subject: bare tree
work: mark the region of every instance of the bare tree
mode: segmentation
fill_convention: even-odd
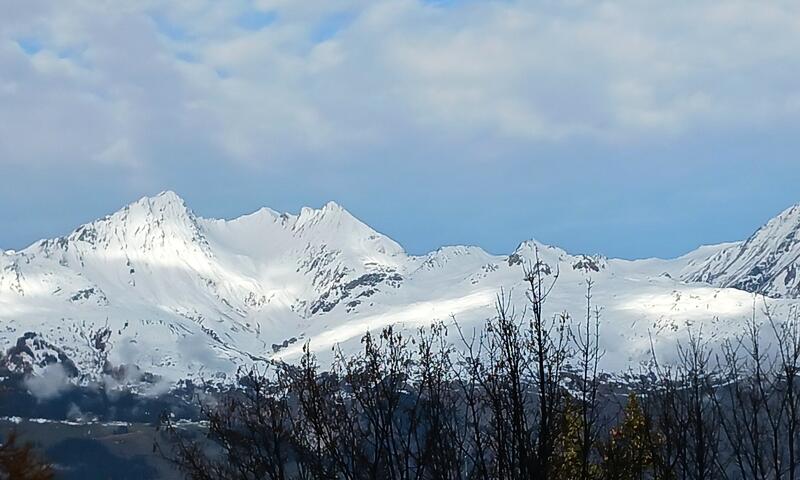
[[[775,454],[779,448],[774,434],[778,425],[773,386],[774,357],[766,354],[761,343],[761,326],[757,321],[754,307],[752,316],[746,325],[743,334],[722,342],[720,358],[716,361],[724,384],[712,390],[712,397],[717,409],[717,414],[730,456],[730,474],[738,477],[764,480],[777,477],[776,470]]]
[[[197,480],[225,479],[257,479],[284,480],[288,478],[288,470],[291,458],[293,435],[290,410],[285,392],[286,385],[279,373],[277,381],[270,380],[267,372],[255,368],[239,375],[241,388],[218,397],[214,403],[201,405],[202,412],[206,419],[208,428],[205,437],[213,441],[213,448],[206,443],[185,435],[169,416],[163,416],[161,428],[170,435],[172,452],[167,455],[189,478]]]
[[[600,347],[600,309],[592,306],[592,292],[593,284],[592,280],[587,280],[586,297],[586,314],[583,322],[577,326],[576,331],[573,336],[576,347],[576,358],[579,376],[577,390],[577,398],[580,416],[579,443],[579,450],[578,455],[580,468],[579,473],[581,480],[588,480],[591,474],[592,456],[595,451],[599,433],[600,415],[598,401],[599,380],[598,375],[599,362],[604,354]]]
[[[776,468],[778,476],[793,479],[797,478],[799,457],[797,450],[800,440],[798,436],[800,432],[800,380],[800,317],[794,308],[790,312],[785,321],[778,323],[765,303],[765,312],[776,339],[777,362],[775,387],[780,399],[778,413],[782,415],[781,422],[783,429],[781,441],[785,443],[786,458],[781,462],[776,460]],[[781,433],[777,432],[774,437],[779,437]]]
[[[568,314],[546,315],[545,302],[557,276],[540,260],[524,269],[527,303],[519,314],[503,291],[497,297],[495,315],[469,341],[459,327],[462,345],[453,346],[442,323],[407,337],[391,327],[363,337],[361,352],[348,356],[337,350],[332,369],[323,372],[307,344],[298,366],[279,364],[271,371],[242,372],[238,388],[215,395],[203,408],[208,427],[204,436],[194,436],[166,417],[165,426],[174,443],[171,457],[190,478],[250,479],[439,480],[539,479],[550,480],[633,480],[796,479],[800,425],[800,324],[796,310],[780,322],[767,310],[772,345],[763,347],[764,330],[754,315],[740,336],[724,341],[716,356],[702,330],[687,330],[687,340],[678,344],[675,360],[662,367],[653,349],[651,367],[636,384],[611,386],[601,382],[600,310],[592,304],[593,283],[587,282],[585,318],[574,324]],[[621,411],[614,408],[623,395],[629,399]]]
[[[711,351],[700,330],[696,333],[688,328],[688,340],[685,344],[679,343],[677,349],[677,360],[672,367],[660,368],[653,352],[654,382],[646,391],[646,414],[650,419],[653,436],[652,445],[655,477],[667,479],[674,478],[700,480],[724,478],[725,466],[720,454],[720,424],[713,399],[715,385],[714,374],[710,366]]]

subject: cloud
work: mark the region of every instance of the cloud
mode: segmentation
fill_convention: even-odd
[[[95,158],[102,163],[114,165],[120,165],[135,166],[139,163],[139,159],[132,149],[130,142],[125,138],[121,138],[98,154]]]
[[[729,128],[797,119],[800,109],[794,81],[800,62],[795,46],[800,40],[800,5],[788,1],[756,6],[745,1],[653,5],[629,1],[595,2],[420,2],[411,0],[320,2],[140,2],[125,5],[75,0],[55,3],[29,2],[15,6],[0,24],[3,109],[0,162],[97,162],[135,169],[190,141],[218,153],[220,161],[281,162],[298,155],[390,144],[421,137],[439,141],[467,141],[479,134],[485,141],[566,142],[579,137],[626,143],[647,136],[677,135],[697,127]]]
[[[49,364],[36,375],[32,375],[26,378],[25,385],[29,392],[40,401],[55,398],[71,387],[69,377],[61,364]]]
[[[214,350],[205,340],[202,336],[194,334],[181,337],[178,341],[177,346],[183,357],[189,359],[197,365],[202,370],[208,369],[212,371],[223,368],[225,362],[221,360]]]
[[[798,177],[796,125],[800,119],[800,52],[800,3],[779,0],[756,5],[746,0],[655,3],[630,0],[548,2],[379,0],[229,0],[115,2],[76,0],[32,0],[5,6],[0,23],[0,170],[11,173],[0,178],[0,223],[3,247],[21,248],[38,237],[59,235],[144,194],[176,188],[203,214],[230,216],[265,205],[287,210],[336,199],[417,253],[451,242],[481,242],[492,251],[504,252],[529,235],[545,236],[568,217],[577,224],[607,225],[606,241],[575,228],[557,232],[548,240],[567,245],[575,237],[587,238],[574,248],[626,255],[655,253],[640,241],[641,222],[622,232],[608,219],[652,217],[664,223],[652,236],[671,247],[656,253],[673,255],[700,242],[737,239],[796,198],[793,187]],[[724,176],[727,193],[712,204],[699,197]],[[708,217],[731,227],[707,234]],[[543,213],[529,205],[558,203]],[[419,228],[434,221],[439,229]],[[690,229],[684,215],[693,215]]]

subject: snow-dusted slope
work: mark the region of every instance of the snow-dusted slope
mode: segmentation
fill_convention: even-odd
[[[800,266],[800,205],[795,205],[771,220],[744,242],[729,245],[683,273],[681,277],[688,281],[698,281],[726,287],[732,287],[773,297],[784,297],[795,298],[800,297],[800,278],[797,273]]]
[[[277,357],[295,359],[306,340],[324,359],[338,343],[345,350],[357,348],[364,331],[392,324],[407,330],[456,317],[464,333],[476,332],[493,313],[495,298],[502,288],[520,306],[525,300],[522,266],[538,256],[559,279],[547,305],[551,313],[567,310],[575,316],[583,315],[586,279],[595,280],[595,303],[603,308],[606,367],[622,369],[648,356],[652,337],[657,348],[669,351],[685,325],[703,324],[706,334],[723,336],[739,329],[752,310],[754,296],[720,281],[720,274],[705,274],[717,258],[750,260],[788,272],[788,264],[777,252],[794,251],[787,228],[774,226],[745,243],[702,248],[678,259],[630,261],[572,254],[534,241],[523,242],[512,255],[494,256],[476,247],[445,247],[424,256],[408,256],[398,244],[367,226],[334,203],[292,215],[265,209],[229,221],[198,218],[175,193],[167,192],[151,198],[144,198],[103,219],[84,225],[65,237],[41,241],[20,252],[0,252],[0,349],[10,352],[5,361],[14,367],[39,369],[54,361],[64,364],[67,371],[93,376],[124,370],[154,373],[173,381],[183,378],[229,378],[239,364]],[[777,245],[769,255],[742,255],[729,253],[757,242]],[[792,300],[769,300],[778,309],[790,306]],[[685,283],[683,278],[718,284]],[[794,289],[767,291],[793,295]]]

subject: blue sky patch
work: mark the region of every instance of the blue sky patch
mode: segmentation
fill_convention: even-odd
[[[185,29],[174,23],[164,16],[159,14],[154,14],[150,16],[154,23],[159,33],[174,41],[184,41],[188,39],[188,35]]]
[[[345,28],[355,19],[356,15],[351,12],[337,12],[337,13],[327,16],[314,27],[311,37],[314,43],[320,43],[332,38]]]
[[[187,63],[198,63],[198,59],[197,56],[190,52],[182,51],[175,54],[175,57],[180,60]]]
[[[17,43],[24,52],[29,55],[33,55],[39,52],[42,48],[42,44],[38,39],[32,38],[23,38],[17,40]]]
[[[277,12],[271,11],[263,12],[265,11],[253,10],[242,15],[237,18],[237,23],[241,28],[252,31],[258,31],[274,23],[278,18]]]

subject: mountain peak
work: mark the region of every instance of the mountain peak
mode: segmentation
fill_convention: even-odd
[[[148,222],[155,221],[162,222],[168,219],[188,219],[190,223],[194,223],[195,216],[182,198],[173,191],[167,190],[160,193],[154,196],[146,196],[124,207],[110,216],[111,219],[123,219]]]
[[[164,191],[154,196],[145,196],[110,215],[80,227],[68,236],[70,241],[83,241],[94,245],[101,244],[129,248],[133,245],[164,243],[167,239],[174,240],[180,237],[195,240],[203,240],[196,218],[182,198],[172,191]]]
[[[340,215],[344,214],[352,216],[344,207],[334,201],[329,201],[319,208],[314,208],[306,206],[301,208],[300,215],[310,216],[325,215]]]
[[[730,246],[697,267],[682,276],[687,281],[702,281],[725,287],[732,287],[747,291],[775,297],[800,297],[800,276],[797,271],[800,267],[800,203],[783,211],[760,228],[744,242]]]
[[[544,254],[547,252],[554,252],[558,255],[567,255],[566,251],[560,248],[542,242],[533,238],[521,242],[515,250],[514,253],[518,254],[522,253],[533,254]]]
[[[800,203],[788,208],[769,221],[761,228],[751,238],[760,236],[764,232],[769,232],[770,235],[780,235],[792,232],[800,228]]]
[[[344,207],[334,201],[328,201],[322,208],[323,211],[330,212],[345,212],[349,213]]]
[[[296,355],[309,339],[318,353],[337,343],[350,352],[366,329],[390,325],[415,329],[420,325],[455,317],[461,325],[477,332],[495,311],[496,292],[509,292],[509,300],[525,302],[524,268],[533,266],[552,279],[562,272],[550,311],[573,310],[585,293],[585,278],[600,275],[596,303],[614,313],[616,332],[644,349],[623,344],[614,354],[620,362],[650,355],[648,339],[651,327],[666,332],[657,338],[672,342],[669,328],[687,322],[711,321],[711,328],[727,328],[750,314],[753,299],[743,292],[722,289],[729,286],[788,299],[782,305],[796,305],[800,292],[800,232],[800,205],[787,209],[766,225],[751,241],[705,248],[676,260],[630,262],[576,254],[531,239],[506,256],[490,255],[478,247],[448,246],[424,256],[408,256],[396,242],[367,226],[334,201],[289,215],[265,208],[230,221],[195,217],[177,193],[168,191],[139,200],[102,219],[83,226],[70,235],[41,242],[18,254],[0,251],[0,351],[26,332],[36,332],[48,341],[63,345],[82,372],[98,372],[95,350],[84,334],[103,327],[113,332],[108,360],[113,365],[136,364],[145,371],[171,378],[202,378],[208,371],[228,375],[245,362]],[[693,281],[711,282],[720,288],[689,284]]]
[[[340,228],[344,226],[348,226],[360,229],[372,229],[354,216],[347,210],[336,202],[330,201],[318,209],[307,207],[302,208],[295,224],[295,230],[300,231],[304,230],[312,226],[325,225],[329,227]]]
[[[791,217],[796,219],[800,219],[800,203],[796,203],[779,214],[778,217],[785,218]]]
[[[145,196],[134,202],[130,206],[137,205],[157,208],[162,210],[168,207],[174,207],[180,209],[187,209],[185,201],[176,192],[169,190],[165,190],[153,196]]]
[[[183,199],[175,192],[171,190],[165,190],[158,193],[154,198],[163,199],[167,201],[173,202],[175,201],[179,202],[184,203]]]

